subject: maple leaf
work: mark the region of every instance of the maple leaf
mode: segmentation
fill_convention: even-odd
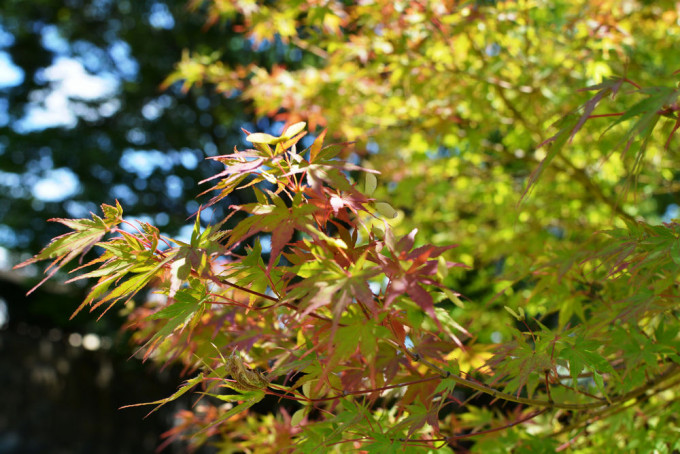
[[[423,288],[422,284],[441,286],[432,276],[436,276],[439,265],[439,260],[433,260],[447,250],[456,246],[441,246],[425,245],[412,250],[418,229],[412,231],[397,242],[392,237],[391,230],[387,229],[385,244],[391,253],[389,256],[380,253],[376,254],[376,260],[382,267],[383,272],[390,280],[385,293],[385,304],[388,308],[399,296],[406,294],[428,314],[437,324],[439,328],[443,329],[435,311],[434,301],[431,294]],[[460,263],[446,262],[447,267],[466,266]]]
[[[282,222],[273,230],[271,240],[271,249],[268,267],[270,271],[275,261],[279,256],[281,252],[286,245],[292,238],[295,231],[295,222],[291,219],[287,219]]]
[[[104,214],[104,219],[92,213],[92,219],[66,219],[56,218],[49,221],[58,222],[72,229],[73,231],[57,237],[37,255],[15,266],[15,269],[35,263],[41,260],[54,259],[44,272],[48,275],[27,293],[30,294],[63,267],[79,256],[83,256],[109,232],[117,225],[122,222],[122,208],[116,200],[116,207],[102,203],[101,207]]]

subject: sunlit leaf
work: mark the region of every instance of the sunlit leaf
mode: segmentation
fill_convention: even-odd
[[[298,122],[288,127],[284,132],[282,136],[286,138],[286,139],[291,138],[295,136],[305,129],[306,125],[306,122]]]

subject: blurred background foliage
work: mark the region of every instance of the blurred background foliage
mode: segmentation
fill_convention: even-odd
[[[170,233],[176,233],[197,205],[186,205],[198,192],[197,183],[216,170],[203,158],[227,152],[242,141],[241,125],[255,129],[244,110],[248,103],[225,98],[213,90],[196,88],[185,94],[177,85],[161,91],[161,85],[186,48],[208,49],[229,47],[222,59],[229,65],[254,61],[266,66],[273,59],[284,61],[281,49],[251,51],[244,38],[225,28],[206,28],[204,15],[188,13],[185,2],[133,1],[32,2],[10,1],[3,4],[1,23],[5,81],[0,94],[2,108],[2,222],[0,243],[11,251],[37,250],[60,230],[44,222],[49,217],[81,217],[118,198],[131,215],[145,217]],[[256,127],[265,129],[269,126],[265,119]]]
[[[221,167],[203,159],[244,145],[241,129],[280,132],[284,122],[305,120],[313,127],[327,127],[338,139],[357,141],[355,159],[382,172],[378,198],[389,200],[400,212],[395,224],[403,235],[417,226],[420,241],[459,245],[453,255],[473,268],[450,276],[448,284],[473,302],[455,318],[486,343],[500,343],[511,334],[499,320],[505,306],[524,307],[530,315],[553,314],[555,301],[532,297],[528,273],[558,254],[568,262],[595,232],[635,218],[656,224],[677,217],[679,199],[677,138],[662,149],[673,122],[663,122],[644,153],[642,170],[631,178],[637,143],[625,154],[625,128],[616,127],[602,135],[610,120],[593,118],[556,156],[528,196],[519,204],[529,177],[547,153],[539,145],[558,131],[552,124],[595,95],[581,89],[624,74],[643,87],[675,84],[674,70],[680,68],[678,12],[674,4],[631,0],[480,2],[427,1],[327,2],[178,1],[44,0],[34,1],[4,0],[0,13],[0,286],[3,358],[13,350],[7,346],[33,339],[20,358],[10,361],[22,374],[9,377],[10,367],[1,369],[2,380],[13,385],[29,377],[45,341],[65,350],[83,346],[72,333],[95,333],[119,346],[127,341],[116,332],[122,320],[110,317],[96,323],[85,315],[68,322],[68,315],[82,298],[82,287],[46,286],[27,300],[22,296],[35,282],[34,270],[19,274],[9,268],[64,231],[45,219],[56,217],[85,217],[100,204],[120,200],[128,217],[154,222],[165,234],[187,235],[187,217],[197,209],[198,183]],[[29,436],[28,414],[0,420],[0,452],[10,452]],[[606,100],[596,113],[623,112],[641,98],[626,86],[615,98]],[[225,203],[202,216],[205,221],[224,218]],[[102,406],[108,408],[169,394],[161,392]],[[145,425],[133,414],[124,417],[128,424]],[[23,411],[4,403],[3,415]],[[557,294],[579,290],[555,285]],[[54,374],[65,384],[74,374]],[[169,413],[159,418],[158,427],[169,423]],[[558,310],[564,320],[575,309]],[[42,390],[39,380],[25,391]]]

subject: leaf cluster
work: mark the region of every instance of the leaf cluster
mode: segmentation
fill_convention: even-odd
[[[225,216],[203,229],[199,209],[190,242],[163,237],[151,226],[123,231],[94,220],[69,221],[76,231],[48,246],[35,260],[54,259],[59,266],[94,244],[104,251],[84,276],[98,279],[84,305],[138,301],[128,314],[137,341],[156,362],[181,362],[189,372],[199,372],[178,393],[200,386],[201,406],[184,413],[168,439],[190,435],[196,446],[214,439],[223,452],[448,451],[475,441],[479,452],[518,450],[603,450],[615,440],[618,448],[643,451],[676,449],[676,399],[680,383],[677,299],[680,229],[670,218],[660,223],[664,207],[679,196],[674,169],[678,93],[673,77],[649,71],[655,52],[644,52],[626,67],[630,46],[648,47],[672,59],[655,20],[676,33],[677,12],[636,4],[626,9],[612,2],[501,2],[495,5],[430,2],[317,3],[311,2],[195,2],[194,7],[205,6],[210,22],[243,27],[255,47],[274,39],[319,58],[319,65],[306,67],[245,65],[229,72],[215,60],[187,54],[167,83],[210,82],[253,102],[258,113],[288,120],[282,134],[244,132],[253,147],[210,158],[226,168],[204,182],[213,183],[206,206],[223,207]],[[312,133],[320,123],[356,144],[363,166],[349,162],[351,143],[327,145],[325,129],[303,148],[306,124]],[[278,399],[273,413],[252,411],[268,395]],[[378,185],[376,167],[394,185]],[[252,195],[250,203],[234,202],[243,191]],[[574,89],[574,73],[579,74],[585,90]]]

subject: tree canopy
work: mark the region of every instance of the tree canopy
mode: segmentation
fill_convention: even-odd
[[[464,448],[482,452],[620,449],[635,452],[679,450],[676,417],[680,369],[677,273],[680,260],[677,171],[678,91],[674,39],[680,32],[677,9],[650,2],[564,1],[474,2],[192,1],[189,6],[205,20],[206,35],[188,46],[162,86],[172,92],[221,94],[223,107],[239,102],[284,127],[245,126],[244,141],[234,139],[227,150],[207,157],[223,166],[206,179],[191,238],[171,238],[146,221],[133,226],[124,219],[125,204],[107,203],[90,219],[57,219],[72,231],[56,239],[26,264],[53,259],[50,274],[96,245],[100,252],[80,277],[96,280],[81,307],[103,308],[125,303],[135,338],[154,361],[180,363],[195,374],[174,395],[153,404],[163,405],[196,387],[206,404],[184,413],[167,438],[190,437],[194,444],[213,443],[224,452],[357,452],[448,452]],[[277,400],[265,410],[257,411],[264,399]]]

